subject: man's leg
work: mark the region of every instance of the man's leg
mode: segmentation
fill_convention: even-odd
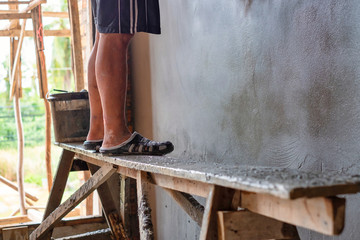
[[[95,63],[95,71],[96,81],[100,95],[103,114],[104,128],[104,139],[102,147],[107,148],[120,144],[129,138],[131,134],[127,127],[125,112],[126,89],[127,83],[127,49],[132,36],[131,34],[126,34],[110,33],[106,34],[100,33],[99,38]]]
[[[95,71],[95,64],[99,41],[99,36],[100,36],[98,32],[96,32],[96,37],[94,45],[88,63],[88,88],[90,108],[91,115],[90,116],[90,126],[88,135],[86,140],[102,140],[104,135],[103,115],[100,97],[96,78]]]

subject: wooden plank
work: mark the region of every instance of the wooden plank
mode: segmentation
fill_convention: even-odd
[[[69,29],[63,29],[61,30],[44,30],[44,36],[48,36],[65,37],[70,37],[71,35],[71,33]],[[0,37],[13,37],[20,36],[21,31],[19,30],[13,29],[15,30],[0,30]],[[27,37],[32,37],[34,36],[34,32],[31,30],[26,30],[24,36]]]
[[[83,185],[68,199],[63,203],[46,218],[40,225],[30,236],[30,240],[41,238],[45,234],[49,231],[53,229],[58,222],[67,214],[91,193],[109,178],[112,174],[116,172],[116,168],[111,164],[107,164],[101,168]]]
[[[9,0],[11,1],[0,1],[0,5],[17,5],[24,4],[28,4],[32,1],[13,1]]]
[[[132,239],[134,240],[140,238],[139,233],[139,227],[137,199],[137,183],[135,179],[131,178],[121,175],[120,192],[120,213],[121,217],[128,239]]]
[[[44,214],[44,218],[46,218],[53,211],[58,207],[61,202],[70,170],[70,169],[72,165],[74,154],[75,153],[64,149],[62,152],[55,177],[53,182],[53,186],[50,193],[48,200],[48,201]]]
[[[64,219],[58,223],[57,227],[54,232],[53,237],[57,238],[59,236],[64,236],[64,234],[59,233],[58,234],[56,229],[58,229],[58,231],[63,231],[64,228],[67,232],[68,231],[72,228],[78,228],[79,225],[101,224],[106,224],[105,220],[103,217],[99,216],[86,216],[84,217],[79,217],[75,219]],[[32,221],[25,216],[20,216],[27,220],[26,225],[28,227],[29,231],[30,232],[34,231],[40,224],[39,222],[30,222],[28,221]],[[11,227],[21,227],[25,225],[18,222],[20,221],[15,221],[12,223],[8,224],[5,221],[6,225],[11,225]],[[2,236],[2,229],[9,227],[7,226],[0,225],[0,236]],[[7,220],[10,218],[6,218],[4,219],[0,219],[3,220]],[[76,229],[72,230],[70,230],[74,232]]]
[[[204,207],[190,195],[186,193],[176,191],[169,189],[163,188],[183,209],[199,226],[201,226],[204,212]]]
[[[182,178],[177,178],[160,174],[151,174],[152,183],[162,187],[179,191],[203,197],[207,197],[209,192],[209,186],[211,185],[202,182],[190,180]]]
[[[168,176],[161,174],[156,173],[152,173],[150,179],[150,183],[155,184],[164,188],[166,188],[184,192],[195,195],[203,197],[207,197],[209,190],[209,184],[201,182]],[[104,163],[102,155],[96,154],[89,156],[82,153],[76,153],[76,157],[90,163],[100,166]],[[133,169],[127,168],[118,168],[118,173],[124,176],[135,178],[137,177],[137,171]],[[108,159],[104,162],[114,163],[112,164],[118,164],[117,160],[113,158],[112,159]]]
[[[2,232],[3,240],[28,240],[29,238],[28,227],[26,226],[22,226],[24,227],[19,227],[13,228],[15,227],[9,228],[4,228]]]
[[[196,181],[245,191],[260,193],[267,193],[285,199],[293,199],[305,197],[334,196],[341,194],[355,193],[360,191],[360,175],[355,175],[351,176],[342,174],[326,173],[313,173],[301,171],[296,169],[244,166],[236,165],[219,164],[207,162],[202,162],[181,158],[174,158],[163,156],[107,156],[87,151],[83,148],[82,143],[60,143],[59,146],[70,150],[105,162],[114,163],[119,166],[124,168],[131,169],[131,171],[138,170]]]
[[[119,194],[120,184],[118,175],[113,175],[112,179],[109,178],[108,180],[98,187],[97,191],[104,211],[106,220],[116,240],[117,239],[121,239],[125,238],[125,234],[121,223],[120,216],[120,198]],[[98,171],[99,167],[91,164],[88,164],[90,171],[93,175]]]
[[[218,225],[219,239],[223,240],[230,239],[252,240],[257,239],[299,239],[299,237],[295,226],[287,224],[283,222],[244,210],[240,211],[231,212],[227,211],[218,211]]]
[[[84,74],[83,67],[82,48],[81,44],[80,25],[79,17],[78,4],[77,0],[68,0],[68,6],[70,19],[71,33],[71,40],[72,52],[74,67],[75,89],[77,91],[84,89]]]
[[[149,203],[148,204],[149,177],[146,172],[139,171],[138,173],[137,180],[137,193],[138,207],[139,221],[140,239],[143,240],[149,240],[154,239],[154,233],[153,226],[151,218],[151,209]]]
[[[0,13],[0,20],[18,19],[26,19],[31,18],[31,14],[29,13]]]
[[[16,191],[18,191],[18,187],[13,183],[5,178],[1,176],[0,177],[0,181]],[[38,201],[38,198],[37,197],[32,195],[29,193],[25,192],[25,196],[33,201]]]
[[[58,238],[57,240],[107,240],[112,239],[112,237],[110,229],[98,229],[98,230],[90,232],[88,232],[76,235],[66,237],[62,238]]]
[[[234,190],[221,187],[213,185],[210,191],[207,199],[201,227],[201,230],[199,240],[212,240],[218,239],[217,224],[217,211],[230,210],[231,206],[232,199],[235,191]]]
[[[23,216],[16,216],[4,218],[0,218],[0,226],[15,224],[28,222],[31,221],[27,216],[21,215]]]
[[[69,16],[68,12],[55,12],[43,11],[42,15],[44,16],[42,17],[48,17],[63,18],[69,18]]]
[[[241,199],[241,207],[245,208],[253,212],[295,225],[307,228],[328,235],[337,235],[341,233],[344,226],[345,204],[345,199],[341,198],[333,197],[304,198],[292,200],[281,199],[270,195],[242,192]]]

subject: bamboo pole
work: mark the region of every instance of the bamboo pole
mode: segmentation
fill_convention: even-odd
[[[26,215],[25,201],[24,180],[23,175],[24,177],[23,161],[24,153],[23,155],[24,149],[24,144],[23,127],[22,122],[20,102],[19,98],[19,94],[17,91],[13,100],[14,104],[15,116],[17,126],[18,146],[18,166],[17,179],[19,192],[20,200],[20,211],[22,215]]]
[[[16,74],[16,72],[18,69],[19,61],[21,53],[22,44],[23,42],[25,29],[26,23],[26,19],[24,19],[21,28],[21,32],[19,40],[19,43],[16,50],[16,54],[14,59],[13,62],[13,68],[11,72],[11,86],[10,95],[10,99],[12,99],[14,95],[19,83],[18,84],[19,79],[14,77],[17,75]]]

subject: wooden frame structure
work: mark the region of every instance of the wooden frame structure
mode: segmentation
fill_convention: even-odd
[[[44,49],[44,36],[71,37],[72,41],[72,56],[74,60],[74,72],[76,83],[76,90],[79,91],[84,88],[84,81],[82,51],[80,37],[80,33],[78,4],[76,0],[68,0],[68,6],[69,12],[42,12],[40,5],[46,3],[46,0],[39,0],[23,1],[11,0],[7,1],[1,0],[0,5],[9,5],[9,10],[0,10],[0,20],[9,20],[9,24],[0,30],[0,37],[10,37],[11,83],[10,98],[14,100],[14,105],[18,136],[18,150],[19,156],[18,163],[18,185],[17,190],[20,196],[20,209],[12,214],[16,215],[19,211],[22,215],[26,215],[27,209],[26,203],[30,207],[34,205],[25,198],[29,195],[24,191],[23,182],[23,155],[24,141],[19,98],[20,99],[22,95],[21,86],[21,48],[24,37],[33,37],[35,45],[35,53],[39,83],[40,98],[44,101],[46,119],[45,150],[45,158],[47,173],[48,190],[50,191],[52,184],[51,159],[51,115],[49,102],[44,98],[48,92],[48,88]],[[46,17],[63,18],[69,18],[71,29],[49,30],[43,30],[42,16]],[[25,28],[27,19],[31,19],[33,24],[33,30],[26,30]],[[92,206],[92,200],[89,200],[87,209]],[[20,19],[24,20],[20,27]],[[19,5],[26,6],[19,9]],[[92,214],[92,211],[87,211],[88,214]]]
[[[340,234],[344,226],[345,199],[335,196],[341,194],[356,193],[360,191],[360,177],[339,175],[315,174],[289,169],[253,167],[220,166],[165,157],[138,156],[133,158],[124,156],[112,157],[84,150],[81,143],[66,144],[60,143],[59,146],[63,148],[63,152],[46,209],[44,219],[40,226],[31,233],[30,239],[50,239],[52,230],[65,214],[73,208],[96,188],[98,188],[106,219],[115,239],[136,239],[139,235],[141,239],[154,239],[151,221],[151,211],[147,201],[149,192],[148,187],[150,183],[161,187],[172,196],[175,200],[201,228],[200,240],[211,239],[299,239],[295,226],[300,226],[329,235],[336,235]],[[74,163],[74,159],[86,162],[93,175],[83,186],[60,206],[60,202],[67,179],[69,170]],[[133,208],[135,204],[130,193],[119,203],[114,197],[118,189],[113,189],[111,183],[107,180],[116,173],[121,174],[122,181],[121,191],[127,191],[129,185],[123,184],[123,180],[136,180],[137,190],[137,206],[139,218],[139,225],[130,216],[137,216],[136,212],[130,212],[129,208]],[[206,205],[202,207],[190,194],[207,198]]]

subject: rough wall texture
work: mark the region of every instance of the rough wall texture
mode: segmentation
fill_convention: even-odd
[[[356,0],[228,0],[224,1],[208,0],[181,0],[175,1],[160,1],[163,35],[151,36],[149,41],[152,85],[153,125],[153,134],[156,139],[170,139],[175,143],[176,149],[172,156],[184,156],[203,161],[211,161],[247,165],[258,165],[294,168],[317,172],[340,172],[348,174],[358,174],[360,169],[360,64],[360,2]],[[199,231],[181,211],[168,197],[158,191],[156,215],[165,217],[165,221],[157,220],[157,235],[159,239],[196,239]],[[360,239],[360,231],[358,219],[360,212],[360,194],[348,197],[348,206],[344,233],[338,239]],[[306,230],[300,230],[302,239],[334,239]]]

